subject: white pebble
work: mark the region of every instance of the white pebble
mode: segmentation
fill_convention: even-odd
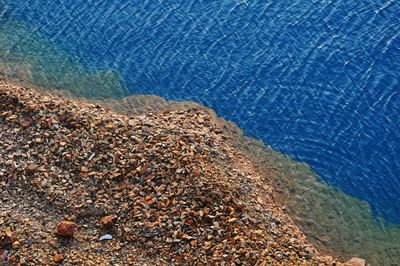
[[[106,240],[111,240],[113,238],[112,235],[108,234],[104,234],[106,235],[101,236],[99,240],[101,241]]]

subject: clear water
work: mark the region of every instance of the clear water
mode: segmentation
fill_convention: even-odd
[[[193,100],[213,108],[220,115],[237,123],[248,135],[256,137],[280,151],[308,164],[321,180],[355,198],[366,201],[372,208],[374,217],[382,217],[387,223],[400,224],[400,1],[390,1],[242,1],[234,0],[212,1],[166,1],[22,0],[5,0],[0,3],[0,71],[32,80],[36,84],[68,89],[87,97],[118,97],[128,94],[153,94],[176,100]]]

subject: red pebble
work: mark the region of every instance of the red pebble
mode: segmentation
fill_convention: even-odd
[[[57,229],[56,234],[62,236],[74,237],[73,236],[74,234],[77,230],[77,224],[73,222],[67,221],[62,221],[57,224]]]

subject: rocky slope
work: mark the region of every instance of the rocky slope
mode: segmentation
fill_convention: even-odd
[[[51,265],[61,263],[65,265],[310,265],[335,265],[335,259],[320,255],[276,202],[274,189],[268,179],[268,173],[258,173],[250,160],[230,144],[228,135],[215,117],[202,107],[188,106],[143,114],[118,114],[101,104],[68,99],[2,81],[0,89],[0,261],[15,265]],[[60,233],[60,224],[73,222],[72,232]]]

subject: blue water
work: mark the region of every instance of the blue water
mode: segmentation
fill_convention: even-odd
[[[395,223],[400,222],[400,1],[339,0],[335,1],[278,1],[222,0],[216,1],[172,0],[168,1],[72,0],[7,0],[0,13],[2,20],[17,20],[26,24],[29,28],[75,57],[91,71],[116,69],[128,84],[132,94],[154,94],[176,100],[193,100],[211,107],[220,115],[237,123],[249,135],[259,138],[274,148],[309,164],[321,179],[351,195],[370,203],[375,214]]]

